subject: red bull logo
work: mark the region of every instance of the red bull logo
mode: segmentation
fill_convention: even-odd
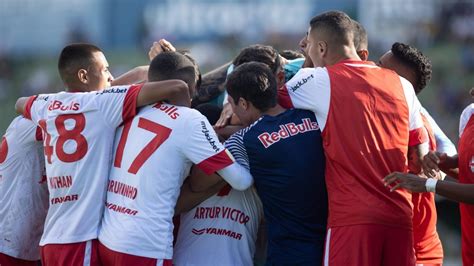
[[[283,139],[297,135],[303,133],[311,131],[315,131],[319,130],[319,126],[316,122],[312,122],[309,118],[303,118],[301,124],[290,123],[284,124],[279,126],[280,130],[276,132],[272,132],[270,133],[266,132],[259,135],[258,138],[265,148],[267,148]]]

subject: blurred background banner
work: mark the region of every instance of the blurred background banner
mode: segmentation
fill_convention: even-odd
[[[336,9],[344,11],[364,25],[368,32],[370,59],[375,61],[397,41],[414,45],[424,52],[433,62],[433,78],[420,95],[421,102],[456,145],[458,140],[457,131],[459,116],[463,108],[472,101],[467,93],[474,83],[474,0],[285,0],[55,0],[0,0],[0,129],[2,134],[15,115],[13,110],[16,97],[63,90],[57,71],[57,58],[64,45],[74,42],[91,42],[102,48],[108,59],[113,74],[117,76],[135,66],[148,63],[147,52],[153,41],[165,38],[172,42],[176,47],[190,49],[204,73],[209,70],[231,60],[243,46],[256,43],[269,44],[280,50],[285,49],[298,50],[298,42],[306,33],[311,17],[321,12]],[[460,256],[459,228],[457,204],[440,200],[439,205],[439,225],[448,263],[457,263]]]

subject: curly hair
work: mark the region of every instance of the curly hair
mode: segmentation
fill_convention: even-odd
[[[392,46],[391,51],[395,58],[396,58],[413,69],[415,71],[417,78],[416,84],[413,84],[416,94],[417,94],[426,87],[427,83],[430,81],[432,74],[432,67],[430,59],[423,55],[423,53],[414,47],[403,43],[396,42]]]

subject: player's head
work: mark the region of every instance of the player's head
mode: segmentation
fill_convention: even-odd
[[[410,81],[414,88],[417,95],[425,87],[431,78],[432,70],[431,61],[416,48],[406,44],[396,42],[392,46],[391,50],[385,53],[379,60],[379,65],[385,68],[391,69],[401,76]]]
[[[98,47],[91,44],[81,43],[71,44],[64,47],[60,55],[58,63],[58,68],[60,76],[68,91],[94,91],[110,87],[113,77],[109,71],[109,65],[102,51]]]
[[[153,81],[161,81],[173,79],[178,79],[183,81],[187,83],[190,92],[191,98],[194,94],[198,78],[196,73],[197,73],[195,65],[188,57],[178,52],[168,51],[170,52],[163,52],[159,54],[151,61],[148,72],[148,80],[152,82]]]
[[[280,56],[281,56],[288,60],[292,60],[300,58],[304,58],[304,55],[300,52],[292,50],[284,50],[280,52]]]
[[[259,44],[254,44],[242,49],[233,62],[234,68],[242,64],[249,62],[260,62],[266,64],[271,70],[275,76],[277,80],[279,87],[284,85],[285,81],[285,76],[281,62],[281,59],[279,53],[273,47]]]
[[[353,19],[354,33],[354,46],[359,57],[364,61],[368,60],[369,53],[368,50],[368,38],[367,33],[364,27],[358,21],[354,20]]]
[[[354,45],[354,28],[352,20],[348,15],[340,11],[329,11],[316,16],[311,19],[307,37],[306,50],[315,67],[322,67],[336,63],[345,57],[349,56],[352,57],[356,56],[356,53]]]
[[[272,70],[265,64],[258,62],[249,62],[240,65],[227,77],[226,86],[228,94],[228,99],[234,112],[245,126],[248,126],[259,118],[262,115],[260,114],[277,105],[277,85],[275,77]]]

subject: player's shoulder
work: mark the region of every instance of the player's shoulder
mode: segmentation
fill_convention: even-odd
[[[127,93],[128,89],[135,85],[120,85],[118,86],[114,86],[106,88],[102,90],[90,92],[86,92],[95,95],[101,95],[116,94],[120,94]]]
[[[14,118],[7,130],[12,130],[17,132],[20,133],[24,131],[31,130],[35,130],[37,126],[32,121],[28,119],[23,116],[18,116]]]
[[[244,139],[249,133],[258,128],[259,123],[263,118],[264,117],[260,117],[259,119],[254,122],[250,125],[246,127],[239,130],[230,136],[226,142],[226,144],[229,143],[236,142],[243,143]]]
[[[318,67],[316,68],[302,68],[285,84],[288,90],[290,90],[294,92],[301,88],[302,87],[307,85],[311,85],[315,82],[319,80],[327,79],[329,78],[327,69],[325,68]]]

